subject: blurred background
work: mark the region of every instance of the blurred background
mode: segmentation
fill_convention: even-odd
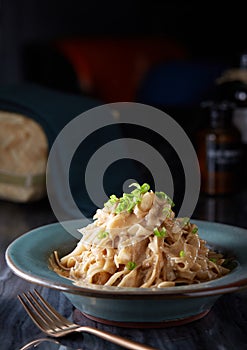
[[[93,106],[88,101],[95,101],[95,104],[124,101],[131,101],[149,104],[159,108],[170,114],[185,130],[195,145],[197,133],[202,130],[207,123],[209,114],[202,113],[201,103],[208,100],[222,99],[235,100],[233,90],[219,88],[219,82],[223,75],[234,67],[244,71],[242,82],[247,90],[246,68],[247,63],[240,59],[247,49],[245,22],[245,13],[238,2],[221,3],[197,2],[127,0],[123,2],[110,1],[104,2],[99,1],[35,0],[0,0],[0,87],[10,87],[9,93],[4,90],[0,91],[0,109],[12,110],[4,104],[8,97],[11,101],[11,106],[15,105],[15,112],[18,111],[17,104],[24,100],[27,104],[27,116],[36,119],[37,113],[30,113],[30,101],[34,97],[26,93],[25,98],[19,95],[20,89],[10,90],[13,86],[19,86],[22,94],[27,83],[41,87],[59,93],[54,100],[67,101],[68,112],[71,106],[71,118],[83,111],[82,105],[77,100],[65,100],[71,96],[78,98],[88,98],[84,109]],[[54,112],[53,98],[50,93],[49,97],[36,92],[40,99],[37,109],[42,114],[40,105],[45,106]],[[246,126],[242,118],[238,126],[241,133]],[[12,100],[14,95],[17,96],[14,105]],[[54,141],[48,136],[49,145]],[[78,109],[73,109],[78,102]],[[246,94],[240,98],[245,100]],[[56,132],[64,126],[60,125]]]
[[[207,2],[198,3],[173,1],[133,1],[127,0],[123,3],[112,1],[103,2],[95,0],[89,1],[25,0],[0,0],[0,83],[13,83],[31,80],[68,91],[79,92],[81,91],[113,100],[108,85],[104,93],[101,85],[109,73],[109,79],[119,79],[119,91],[115,92],[117,98],[137,98],[137,93],[151,69],[159,65],[178,60],[215,65],[219,69],[232,64],[237,57],[246,47],[245,14],[238,2],[221,4],[216,2],[212,5]],[[128,73],[129,87],[127,85],[123,70]],[[113,78],[110,70],[110,65],[115,74]],[[124,85],[121,92],[121,78]],[[187,80],[187,84],[193,83]],[[104,82],[109,85],[109,81]]]
[[[206,2],[195,3],[174,1],[133,1],[127,0],[121,4],[112,0],[105,2],[97,1],[35,0],[13,1],[0,0],[0,84],[33,82],[63,91],[86,95],[98,98],[103,102],[136,101],[158,106],[172,112],[185,128],[188,123],[181,114],[181,110],[188,109],[192,119],[192,108],[197,107],[201,101],[211,96],[215,81],[225,69],[238,62],[239,56],[246,48],[245,23],[244,12],[238,2],[226,4],[215,3],[211,5]]]

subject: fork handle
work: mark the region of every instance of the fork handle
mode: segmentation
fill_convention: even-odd
[[[154,348],[131,340],[130,340],[114,334],[109,333],[99,329],[85,326],[81,326],[76,329],[77,332],[85,332],[90,333],[111,342],[119,345],[127,349],[138,350],[158,350]]]

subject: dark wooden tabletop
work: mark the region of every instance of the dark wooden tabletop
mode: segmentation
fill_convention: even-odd
[[[48,201],[45,199],[38,202],[26,204],[22,204],[0,201],[0,302],[0,349],[7,350],[17,350],[29,342],[38,338],[45,337],[33,323],[17,299],[18,294],[35,288],[63,315],[71,319],[75,319],[76,313],[72,305],[61,292],[32,284],[14,275],[5,262],[5,251],[8,245],[15,239],[31,229],[56,221],[50,209]],[[247,290],[221,296],[208,314],[201,319],[187,324],[169,328],[149,329],[133,329],[116,327],[104,325],[85,318],[80,320],[89,325],[112,332],[154,347],[161,350],[224,350],[247,349]],[[233,196],[223,197],[207,197],[201,196],[193,216],[197,219],[221,222],[247,228],[247,192],[243,191]],[[71,345],[75,349],[108,350],[121,348],[91,335],[85,334],[75,338],[70,337],[62,340],[62,345],[55,349],[67,349],[66,345]],[[47,343],[42,349],[52,349],[53,347]]]

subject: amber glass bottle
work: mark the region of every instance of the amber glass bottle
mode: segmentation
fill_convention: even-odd
[[[233,102],[235,106],[233,113],[233,123],[239,130],[241,134],[241,138],[243,145],[243,178],[247,179],[247,51],[244,51],[239,55],[235,65],[229,69],[223,72],[222,76],[217,79],[217,98],[221,100],[227,100]],[[244,187],[246,188],[247,184],[245,179]]]
[[[224,101],[220,102],[209,101],[202,104],[203,111],[207,113],[208,117],[208,126],[198,132],[197,137],[197,150],[201,173],[201,191],[211,195],[232,193],[240,189],[241,182],[242,150],[241,135],[238,129],[233,125],[232,118],[234,106],[228,102]]]

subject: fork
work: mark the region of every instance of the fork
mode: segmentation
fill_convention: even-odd
[[[30,292],[17,296],[19,300],[28,314],[32,320],[42,331],[50,336],[55,337],[61,337],[73,332],[85,332],[90,333],[111,342],[119,345],[127,349],[138,350],[158,350],[154,348],[122,337],[99,329],[87,326],[82,326],[71,322],[60,314],[40,295],[36,289],[34,289],[34,293]]]

